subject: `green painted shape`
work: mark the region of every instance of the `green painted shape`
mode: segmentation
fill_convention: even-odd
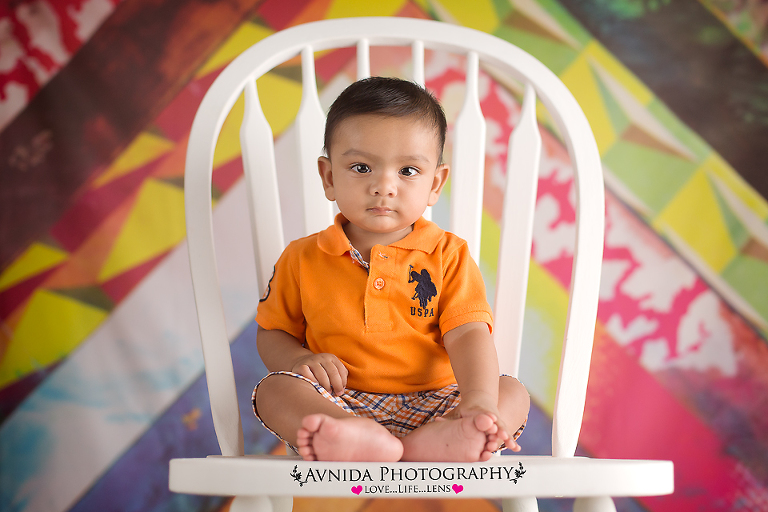
[[[745,300],[765,319],[768,320],[768,284],[768,263],[759,260],[745,255],[737,255],[721,273],[721,277]]]
[[[594,39],[593,35],[581,25],[575,17],[556,0],[537,0],[537,2],[548,14],[554,18],[565,31],[579,43],[584,47]]]
[[[659,214],[669,202],[691,177],[697,168],[697,164],[686,160],[639,145],[619,140],[602,157],[603,164],[607,166],[620,181],[627,187],[653,211],[655,215]]]
[[[712,154],[713,150],[696,132],[692,130],[679,119],[664,103],[654,96],[653,99],[646,107],[649,113],[653,115],[674,137],[695,155],[696,161],[700,163]]]
[[[648,14],[657,14],[670,4],[672,0],[596,0],[596,4],[601,6],[601,8],[611,13],[617,18],[627,20],[640,18]]]
[[[732,41],[733,34],[724,26],[717,24],[714,24],[700,27],[696,36],[696,40],[704,46],[721,46]]]
[[[491,216],[486,210],[483,210],[481,221],[481,231],[480,260],[491,268],[498,269],[498,255],[500,243],[500,225]]]
[[[76,300],[80,302],[101,310],[109,312],[114,308],[114,303],[110,297],[98,286],[90,286],[85,287],[51,290],[53,293]]]
[[[615,133],[621,133],[628,128],[630,124],[630,120],[614,97],[610,92],[601,79],[599,75],[592,70],[591,72],[597,85],[604,104]]]
[[[741,247],[749,240],[750,236],[749,232],[722,196],[716,185],[708,174],[707,178],[717,202],[721,215],[735,247]]]
[[[502,24],[503,21],[509,14],[513,9],[510,0],[492,0],[492,4],[497,15]]]
[[[578,56],[578,52],[568,46],[559,43],[551,39],[547,39],[531,33],[509,27],[501,24],[493,34],[519,47],[539,60],[555,73],[559,74],[565,70]]]

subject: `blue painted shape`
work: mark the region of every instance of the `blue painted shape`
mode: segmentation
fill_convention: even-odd
[[[2,447],[0,451],[0,510],[9,512],[25,509],[26,501],[16,501],[16,491],[25,481],[38,472],[40,467],[44,466],[53,444],[46,425],[29,424],[22,428],[17,425],[12,425],[4,431]]]
[[[169,461],[173,458],[201,457],[220,453],[213,426],[205,376],[201,375],[178,399],[116,463],[99,479],[69,512],[113,511],[117,512],[212,511],[219,510],[225,502],[225,498],[186,495],[171,493],[168,488]],[[245,438],[245,453],[268,453],[279,443],[275,437],[263,428],[253,414],[250,402],[252,388],[267,372],[256,351],[256,325],[254,321],[240,333],[231,346],[233,363]],[[200,412],[193,430],[184,421],[185,416],[189,418],[196,409]]]

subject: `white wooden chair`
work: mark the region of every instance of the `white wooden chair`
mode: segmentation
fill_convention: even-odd
[[[170,464],[170,489],[181,493],[233,496],[232,510],[291,510],[292,496],[391,497],[478,497],[501,498],[505,511],[537,511],[536,497],[576,497],[575,510],[616,511],[610,496],[642,496],[667,494],[673,492],[673,467],[670,461],[604,460],[574,457],[583,414],[596,317],[604,230],[604,191],[599,153],[587,119],[565,85],[539,61],[515,46],[486,33],[433,21],[402,18],[358,18],[320,21],[290,28],[272,35],[245,51],[226,67],[207,92],[194,120],[187,153],[185,181],[187,237],[214,424],[222,454],[200,459],[173,459]],[[357,47],[358,78],[369,76],[369,47],[375,45],[412,47],[414,81],[424,84],[424,48],[467,55],[467,95],[454,130],[450,229],[467,240],[476,260],[479,253],[483,182],[485,126],[478,102],[478,65],[480,61],[525,85],[523,115],[511,138],[499,262],[494,334],[502,372],[517,376],[541,145],[535,113],[536,97],[546,106],[570,153],[577,185],[577,235],[567,322],[554,413],[551,456],[504,456],[473,464],[418,463],[348,463],[306,462],[297,457],[245,455],[232,365],[217,274],[213,242],[211,189],[214,148],[226,115],[244,90],[247,108],[240,132],[259,283],[264,287],[285,244],[278,193],[272,133],[259,105],[255,79],[287,60],[301,54],[304,93],[295,126],[301,155],[306,234],[318,231],[332,223],[331,204],[323,196],[315,162],[321,153],[324,116],[317,96],[313,52],[342,47]]]

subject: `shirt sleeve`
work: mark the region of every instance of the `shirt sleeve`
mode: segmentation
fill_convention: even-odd
[[[268,284],[263,296],[258,305],[256,321],[264,330],[281,330],[293,336],[303,343],[305,339],[306,323],[303,311],[299,283],[298,260],[294,245],[290,244],[279,258],[274,268],[273,275]]]
[[[485,322],[491,332],[493,326],[492,311],[486,297],[486,291],[482,275],[477,265],[470,255],[467,244],[462,241],[458,248],[445,256],[443,263],[444,268],[443,287],[440,298],[440,315],[439,324],[442,335],[455,328],[470,322]]]

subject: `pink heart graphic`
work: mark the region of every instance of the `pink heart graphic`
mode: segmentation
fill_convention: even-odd
[[[464,490],[464,489],[463,485],[455,484],[453,484],[452,489],[456,494],[458,494]]]
[[[351,488],[351,490],[354,494],[358,495],[360,494],[362,490],[362,487],[363,486],[359,485]]]

